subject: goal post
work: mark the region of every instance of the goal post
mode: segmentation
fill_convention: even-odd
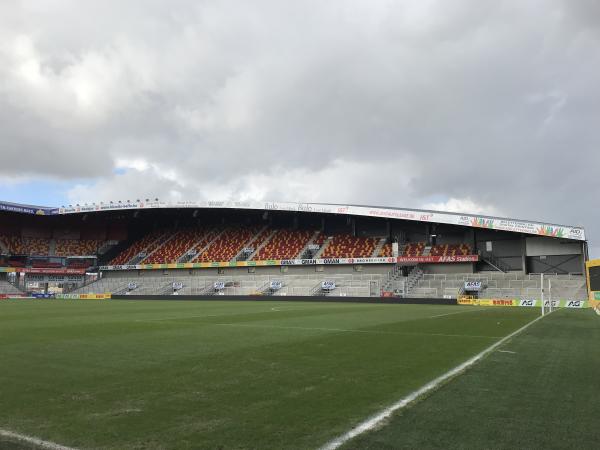
[[[544,273],[540,273],[540,286],[541,308],[541,315],[543,316],[553,311],[553,304],[551,284],[552,279],[548,277],[548,299],[545,295],[546,291],[544,285],[545,280],[544,279]]]

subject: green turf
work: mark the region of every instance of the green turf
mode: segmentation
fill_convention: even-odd
[[[533,325],[472,369],[421,401],[399,413],[383,428],[357,438],[346,445],[343,449],[479,449],[483,448],[504,449],[600,449],[600,319],[590,310],[560,310]]]
[[[107,301],[16,301],[0,301],[0,427],[71,446],[108,449],[170,448],[316,448],[368,416],[448,370],[534,318],[540,312],[525,308],[487,308],[443,306],[268,302]]]

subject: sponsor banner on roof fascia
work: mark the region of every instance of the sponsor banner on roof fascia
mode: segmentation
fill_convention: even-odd
[[[57,208],[36,208],[25,205],[21,205],[2,202],[0,202],[0,211],[6,211],[20,213],[24,214],[41,215],[53,215],[59,212]]]
[[[585,240],[584,229],[576,227],[563,227],[554,225],[532,222],[520,221],[508,219],[494,218],[438,212],[431,212],[397,209],[374,208],[358,207],[348,207],[346,213],[352,215],[367,215],[377,217],[383,217],[407,220],[452,224],[478,228],[483,228],[537,235],[578,240]]]
[[[453,224],[479,228],[484,228],[578,240],[585,240],[584,229],[576,227],[562,227],[554,225],[532,222],[440,212],[432,212],[404,209],[399,209],[323,204],[283,202],[251,202],[215,201],[184,201],[168,203],[159,201],[147,202],[140,201],[77,206],[57,209],[60,214],[80,213],[85,212],[130,209],[169,208],[205,208],[246,209],[326,213],[388,218],[406,220]]]
[[[164,208],[169,207],[166,202],[160,202],[155,201],[151,202],[122,202],[104,203],[89,205],[80,205],[58,208],[58,214],[67,214],[91,212],[108,211],[135,209],[141,209]]]

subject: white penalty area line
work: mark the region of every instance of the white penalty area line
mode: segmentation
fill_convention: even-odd
[[[510,339],[523,331],[539,320],[547,316],[540,316],[488,347],[478,354],[431,381],[390,406],[370,417],[347,432],[324,445],[320,450],[333,450],[338,448],[357,436],[374,429],[388,419],[392,414],[408,405],[425,394],[435,389],[443,383],[465,371],[502,345]]]
[[[0,436],[8,438],[16,441],[23,442],[30,444],[34,446],[42,449],[53,450],[77,450],[76,448],[64,446],[50,441],[46,441],[33,436],[29,436],[7,430],[0,428]]]

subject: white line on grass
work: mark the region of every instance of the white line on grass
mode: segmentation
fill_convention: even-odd
[[[29,436],[7,430],[0,428],[0,436],[1,436],[18,441],[27,443],[43,449],[54,450],[76,450],[75,448],[71,447],[64,446],[50,441],[46,441],[33,436]]]
[[[500,336],[466,335],[462,334],[423,333],[401,332],[371,330],[349,329],[315,327],[288,326],[266,325],[231,323],[214,323],[206,325],[225,326],[234,327],[255,328],[278,329],[306,330],[309,331],[325,331],[336,332],[357,333],[395,335],[401,335],[430,336],[453,337],[480,338],[495,339],[502,337]]]
[[[405,407],[420,397],[436,388],[453,377],[463,372],[502,345],[510,339],[547,315],[538,317],[517,330],[506,336],[471,358],[447,372],[436,378],[380,412],[370,417],[347,432],[331,441],[322,447],[321,450],[333,450],[338,448],[357,436],[365,432],[372,430],[381,424],[397,411]]]
[[[218,317],[228,315],[230,314],[228,314],[220,315],[215,314],[211,315],[193,315],[174,317],[153,318],[145,319],[136,319],[135,322],[149,322],[160,321],[183,320],[189,318],[195,318],[214,317]]]
[[[498,352],[503,353],[516,354],[517,352],[506,350],[498,350]]]
[[[455,312],[441,314],[430,316],[428,317],[430,318],[434,318],[459,314],[469,313],[471,312],[486,311],[483,309],[475,309],[473,310],[467,310]]]
[[[282,306],[278,307],[273,307],[269,310],[276,312],[284,312],[294,310],[307,310],[314,309],[312,306],[308,308],[304,307],[297,307]]]

